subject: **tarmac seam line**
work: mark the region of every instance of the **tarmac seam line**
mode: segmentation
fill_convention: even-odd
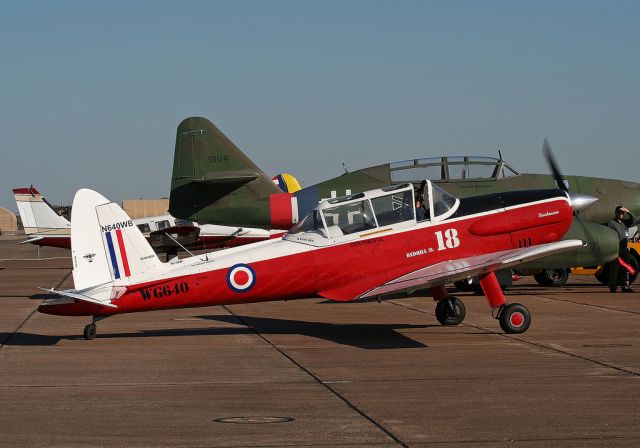
[[[496,439],[466,440],[444,441],[422,442],[418,442],[417,444],[422,446],[426,445],[459,444],[477,444],[496,443],[513,442],[517,443],[528,442],[548,442],[571,441],[583,441],[606,440],[636,440],[640,438],[637,436],[596,436],[570,437],[572,436],[564,438],[510,438]]]
[[[500,333],[480,326],[463,323],[459,325],[480,330],[515,341],[551,351],[560,354],[565,355],[593,363],[602,367],[606,367],[631,376],[640,376],[640,373],[617,366],[583,356],[577,354],[551,347],[538,343],[521,339],[511,335]],[[388,303],[425,314],[431,315],[431,314],[422,310],[391,301],[387,301]]]
[[[619,312],[627,314],[640,315],[640,312],[637,312],[628,310],[624,310],[605,306],[586,303],[582,303],[569,300],[565,299],[556,298],[538,294],[533,295],[533,297],[540,297],[549,300],[556,301],[573,304],[575,305],[582,306],[592,307],[606,310]]]
[[[0,389],[13,388],[26,388],[61,389],[76,389],[102,387],[125,388],[145,387],[148,388],[173,387],[193,386],[196,387],[203,386],[203,387],[224,385],[237,386],[267,384],[308,384],[308,381],[296,381],[274,380],[276,381],[233,382],[229,381],[211,382],[196,382],[152,383],[112,383],[78,384],[68,384],[64,385],[56,384],[0,384]]]
[[[16,334],[24,325],[37,311],[38,307],[37,307],[30,313],[29,313],[16,329],[0,344],[0,350],[2,350],[13,338]],[[59,288],[62,283],[73,273],[70,269],[69,271],[56,285],[53,289]]]
[[[324,382],[312,372],[294,359],[261,334],[252,326],[240,317],[233,313],[234,312],[225,305],[221,306],[243,324],[249,328],[260,338],[272,347],[279,353],[308,375],[318,384],[323,387],[344,403],[351,409],[367,420],[391,439],[404,448],[409,448],[409,446],[393,433],[356,406],[329,385]]]

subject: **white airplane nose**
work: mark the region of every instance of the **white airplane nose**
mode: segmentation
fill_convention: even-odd
[[[575,211],[579,211],[584,209],[590,206],[598,200],[598,198],[586,194],[578,193],[570,193],[569,196],[571,201],[572,207]]]

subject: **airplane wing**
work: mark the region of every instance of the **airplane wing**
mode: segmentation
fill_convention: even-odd
[[[369,298],[411,289],[440,286],[448,283],[489,273],[553,254],[576,248],[585,244],[580,240],[566,240],[557,242],[539,245],[531,247],[514,249],[447,261],[424,267],[374,287],[365,284],[366,280],[358,284],[320,293],[324,297],[335,300],[343,301],[361,298]]]
[[[528,261],[578,247],[583,245],[582,240],[567,240],[525,248],[521,248],[443,262],[420,269],[390,281],[382,285],[372,289],[359,296],[359,298],[373,297],[410,288],[438,286],[455,281],[480,275],[507,268]]]
[[[63,291],[53,290],[55,289],[41,288],[41,287],[37,289],[39,289],[47,292],[65,297],[72,298],[75,300],[78,300],[90,303],[95,305],[104,306],[112,308],[117,308],[117,306],[113,304],[108,302],[104,302],[88,296],[67,290]]]

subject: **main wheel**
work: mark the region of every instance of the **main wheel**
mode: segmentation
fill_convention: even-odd
[[[565,285],[569,277],[569,271],[564,268],[554,268],[552,269],[543,269],[541,272],[534,274],[534,278],[539,285],[544,286],[548,286],[559,287]]]
[[[516,303],[508,304],[504,306],[499,316],[500,325],[505,333],[516,334],[524,333],[529,327],[531,322],[531,315],[528,309],[523,305]]]
[[[465,306],[461,300],[453,295],[437,302],[435,312],[436,317],[439,323],[443,325],[458,325],[463,322],[466,314]]]
[[[97,331],[96,326],[96,325],[92,323],[85,326],[84,331],[84,338],[87,340],[91,340],[95,339]]]

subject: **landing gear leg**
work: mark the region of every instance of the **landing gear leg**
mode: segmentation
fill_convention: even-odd
[[[100,316],[94,316],[92,322],[84,327],[84,338],[87,340],[94,340],[97,334],[97,328],[96,323],[101,320],[102,320],[109,316],[98,317]]]
[[[480,278],[480,283],[482,287],[483,291],[492,310],[498,310],[495,316],[499,321],[501,327],[505,333],[514,334],[524,333],[529,328],[531,321],[531,314],[525,306],[517,303],[507,304],[505,297],[494,273],[493,272]]]

